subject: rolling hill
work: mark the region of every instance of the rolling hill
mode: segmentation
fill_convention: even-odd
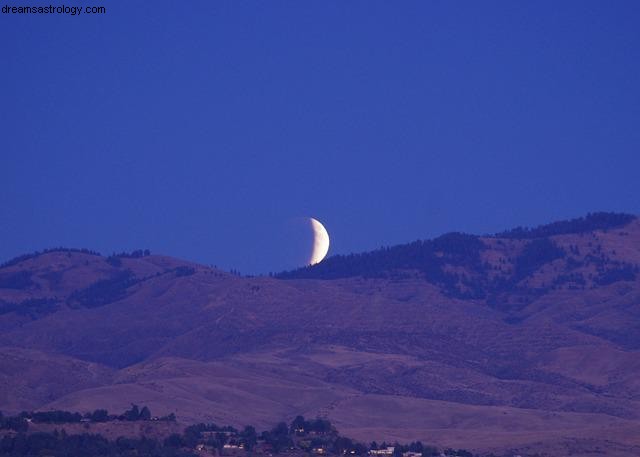
[[[106,257],[84,250],[58,249],[22,256],[0,266],[0,409],[4,411],[57,408],[82,411],[101,407],[122,411],[132,402],[149,405],[157,414],[176,413],[182,422],[206,421],[266,427],[299,414],[326,417],[335,422],[342,433],[363,440],[421,440],[439,445],[498,452],[587,455],[599,449],[614,455],[640,455],[640,220],[630,215],[596,213],[583,218],[485,236],[455,234],[354,255],[332,257],[315,266],[268,277],[240,277],[216,269],[142,251]]]

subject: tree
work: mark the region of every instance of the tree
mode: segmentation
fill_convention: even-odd
[[[316,418],[316,419],[307,423],[310,430],[320,433],[328,433],[332,431],[332,426],[330,422],[326,420],[320,418]]]
[[[188,427],[185,431],[183,437],[183,442],[185,446],[191,447],[195,447],[200,440],[202,436],[202,434],[197,427]]]
[[[247,451],[252,451],[255,446],[257,442],[257,434],[255,428],[252,426],[246,426],[240,435],[242,443]]]
[[[299,415],[292,421],[290,428],[291,433],[296,433],[297,430],[301,430],[304,432],[307,427],[305,427],[307,424],[303,416]]]
[[[344,454],[353,449],[354,448],[354,444],[352,440],[348,438],[344,437],[337,437],[334,442],[332,451],[336,454]]]
[[[133,403],[131,409],[124,412],[123,416],[125,421],[135,421],[139,419],[140,415],[140,411],[138,405],[134,404]]]
[[[219,449],[222,449],[224,445],[228,442],[228,435],[222,432],[217,432],[215,436],[216,440]]]
[[[173,433],[164,440],[164,446],[177,448],[184,447],[185,443],[181,435],[177,434],[178,433]]]
[[[278,453],[293,444],[292,440],[289,436],[289,429],[286,423],[280,421],[271,431],[267,432],[263,432],[262,436],[265,441],[270,445],[275,453]]]
[[[105,409],[98,409],[91,413],[90,418],[93,422],[107,422],[109,418],[108,411]]]
[[[142,420],[147,421],[151,419],[151,413],[148,407],[146,406],[144,406],[140,412],[139,416],[139,420]]]

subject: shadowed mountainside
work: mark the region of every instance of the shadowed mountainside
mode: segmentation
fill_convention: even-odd
[[[0,409],[10,411],[44,408],[121,410],[132,402],[149,405],[160,414],[175,411],[181,421],[207,420],[240,425],[252,423],[263,427],[298,414],[329,417],[344,434],[365,440],[419,439],[442,446],[501,451],[508,449],[552,455],[573,449],[575,456],[609,444],[620,455],[637,455],[640,448],[640,276],[640,221],[633,216],[599,213],[584,218],[486,236],[454,234],[357,255],[332,257],[315,266],[282,274],[277,278],[243,278],[204,266],[143,252],[107,257],[83,250],[54,250],[9,261],[0,268]]]

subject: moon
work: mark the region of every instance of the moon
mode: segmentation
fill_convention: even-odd
[[[328,253],[330,243],[329,234],[323,225],[317,220],[313,218],[308,218],[314,234],[313,249],[308,264],[310,265],[314,265],[322,261]]]

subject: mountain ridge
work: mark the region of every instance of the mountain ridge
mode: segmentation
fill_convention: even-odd
[[[466,235],[425,242],[428,248],[418,261],[438,259],[437,268],[391,263],[385,274],[319,279],[243,277],[191,262],[148,253],[103,257],[84,250],[55,250],[21,258],[0,270],[0,409],[17,412],[22,409],[119,410],[132,403],[147,404],[160,414],[175,412],[184,423],[199,421],[265,426],[300,415],[328,417],[346,434],[363,440],[423,440],[441,445],[500,452],[511,449],[554,456],[578,442],[586,451],[614,442],[621,455],[634,455],[640,434],[640,282],[636,269],[640,261],[640,221],[634,217],[624,224],[533,239]]]

